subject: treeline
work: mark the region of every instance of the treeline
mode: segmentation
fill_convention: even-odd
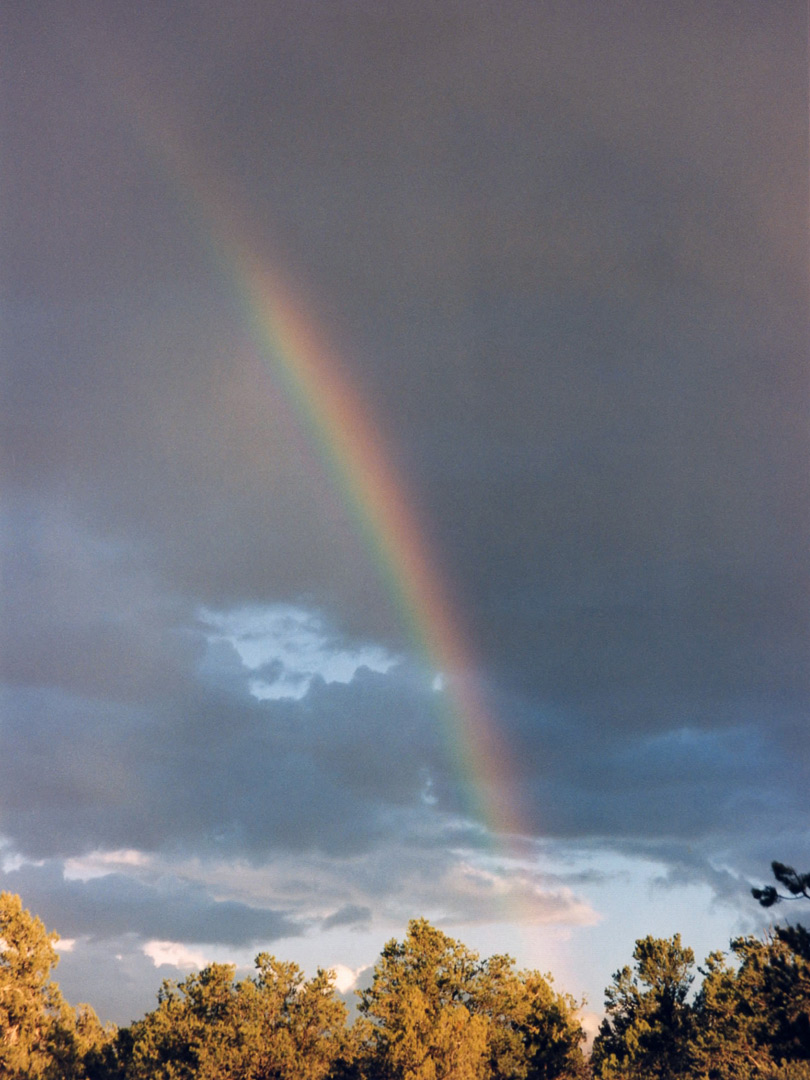
[[[510,957],[496,955],[485,960],[422,919],[412,921],[403,942],[391,941],[382,950],[369,988],[358,992],[358,1015],[352,1024],[327,970],[307,980],[297,966],[260,953],[254,975],[237,982],[233,965],[213,964],[179,982],[163,981],[155,1009],[127,1028],[103,1027],[88,1005],[68,1006],[50,975],[57,960],[54,935],[23,907],[19,897],[0,893],[0,1079],[7,1080],[552,1080],[810,1080],[810,934],[802,927],[778,928],[763,939],[748,936],[731,942],[731,960],[718,951],[698,970],[692,952],[678,937],[637,941],[632,964],[617,972],[606,992],[606,1014],[587,1060],[576,1000],[555,990],[549,977],[534,971],[519,971]],[[704,976],[696,994],[691,993],[696,970]]]

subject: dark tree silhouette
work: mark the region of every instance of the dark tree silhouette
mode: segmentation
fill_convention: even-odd
[[[767,885],[760,889],[752,888],[752,895],[764,907],[770,907],[782,900],[788,900],[804,898],[810,899],[810,872],[802,874],[797,872],[794,868],[773,860],[771,865],[774,876],[779,884],[788,890],[789,895],[781,894],[774,885]]]

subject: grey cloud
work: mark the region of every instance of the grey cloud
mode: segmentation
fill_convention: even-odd
[[[213,227],[283,270],[370,403],[393,460],[406,479],[494,701],[494,720],[512,759],[512,789],[528,833],[641,851],[657,843],[678,881],[692,849],[719,896],[735,887],[710,869],[723,854],[734,880],[774,858],[773,837],[787,831],[785,859],[802,863],[808,703],[806,384],[806,12],[803,4],[626,5],[550,4],[240,4],[236,14],[210,2],[134,5],[113,1],[100,9],[9,7],[1,13],[8,93],[2,315],[4,510],[2,669],[2,826],[22,850],[56,857],[104,846],[268,858],[271,851],[390,856],[390,874],[367,868],[375,912],[392,886],[402,846],[440,876],[451,846],[481,849],[487,835],[464,815],[467,780],[453,769],[422,672],[362,673],[347,687],[315,682],[300,703],[255,703],[232,652],[207,650],[198,608],[289,602],[323,612],[348,638],[413,652],[399,607],[343,491],[244,310],[245,299]]]
[[[73,951],[62,954],[54,976],[69,1003],[89,1002],[104,1023],[111,1022],[121,1025],[128,1025],[156,1007],[157,991],[161,981],[169,973],[157,970],[152,962],[143,952],[134,935],[125,935],[119,938],[109,938],[103,941],[79,940]]]
[[[541,606],[555,582],[620,576],[627,561],[647,571],[652,606],[667,599],[653,588],[657,554],[707,526],[681,512],[699,500],[700,517],[719,524],[711,487],[727,473],[722,456],[747,477],[771,450],[754,440],[742,458],[711,426],[722,413],[753,434],[790,405],[795,365],[784,362],[798,340],[788,274],[770,272],[785,250],[751,250],[770,225],[775,190],[794,167],[789,111],[792,10],[785,8],[768,38],[751,11],[697,16],[608,17],[576,4],[566,19],[516,5],[509,14],[414,11],[291,19],[250,6],[226,35],[215,9],[178,10],[169,21],[194,30],[167,42],[165,21],[116,10],[86,27],[86,49],[105,56],[113,39],[129,65],[164,90],[197,138],[201,155],[218,144],[217,163],[256,185],[250,195],[287,233],[361,343],[351,357],[380,399],[402,455],[424,487],[470,609],[487,613],[480,629],[488,650],[507,638],[497,603],[517,592]],[[171,576],[197,591],[320,588],[368,619],[378,618],[344,531],[339,555],[352,587],[341,591],[312,538],[324,526],[306,527],[315,500],[293,494],[319,470],[300,468],[262,500],[244,446],[244,431],[259,429],[259,410],[241,407],[235,434],[212,394],[228,376],[217,357],[233,354],[234,318],[223,296],[168,319],[172,293],[135,326],[129,318],[127,360],[98,379],[110,316],[61,368],[49,348],[41,387],[68,385],[49,400],[73,433],[64,400],[97,404],[77,441],[95,440],[82,464],[96,473],[115,439],[124,438],[108,482],[92,494],[97,513],[122,515],[121,527],[153,530]],[[31,37],[29,47],[69,68],[78,32]],[[532,462],[522,479],[489,487],[494,458]],[[761,420],[759,387],[771,374],[773,349],[781,355],[777,395]],[[446,478],[446,461],[469,456],[481,462],[473,483]],[[743,510],[714,540],[716,547],[759,523]],[[209,56],[238,61],[243,78],[215,79]],[[286,456],[269,433],[278,421],[262,433],[275,465]],[[171,345],[195,327],[193,357]],[[740,280],[719,279],[715,263],[742,268]],[[59,102],[94,90],[74,78]],[[751,355],[752,330],[771,341],[764,354]],[[551,483],[535,460],[563,461]],[[178,220],[162,233],[180,243],[186,234]],[[732,365],[744,375],[730,389],[723,374]],[[773,473],[783,476],[791,455],[787,446]],[[101,416],[116,418],[100,446]],[[713,465],[705,461],[708,448],[726,450]],[[185,254],[186,277],[203,259]],[[765,84],[775,76],[785,80],[784,94]],[[108,33],[119,17],[131,33]],[[712,196],[697,220],[695,204]],[[76,107],[72,120],[95,113]],[[768,294],[771,315],[757,307]],[[155,431],[161,412],[171,423]]]
[[[334,912],[323,921],[322,928],[325,930],[340,926],[355,927],[361,926],[369,923],[372,915],[371,909],[367,906],[352,904],[347,904]]]
[[[211,853],[244,852],[258,859],[274,850],[359,852],[380,841],[391,829],[406,828],[409,815],[431,818],[435,813],[422,799],[426,771],[439,777],[449,770],[436,724],[437,701],[424,676],[397,668],[384,675],[361,669],[350,684],[326,684],[317,679],[301,702],[256,702],[246,691],[247,676],[227,690],[204,685],[187,693],[140,705],[78,697],[46,688],[7,688],[4,695],[3,738],[17,750],[1,762],[5,803],[4,828],[22,850],[40,855],[79,854],[96,848],[185,849]],[[453,799],[452,783],[439,786]]]
[[[267,942],[301,933],[307,924],[283,911],[258,908],[230,900],[216,900],[198,885],[179,879],[163,878],[153,883],[139,881],[131,875],[109,874],[86,881],[64,880],[60,864],[47,863],[42,867],[27,865],[3,875],[4,888],[22,895],[27,906],[41,916],[47,926],[56,928],[66,938],[85,937],[97,940],[113,939],[129,933],[148,938],[193,943],[221,943],[239,945]]]
[[[743,822],[748,845],[764,842],[784,827],[785,820],[800,812],[803,765],[763,734],[753,722],[736,725],[724,722],[716,729],[687,726],[664,734],[633,732],[623,734],[607,724],[598,731],[589,730],[586,744],[582,725],[562,720],[557,725],[542,724],[544,757],[517,782],[531,818],[547,836],[599,837],[606,843],[645,837],[659,841],[678,840],[685,845],[735,834]]]

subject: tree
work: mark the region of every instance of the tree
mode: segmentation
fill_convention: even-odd
[[[329,1075],[337,1062],[350,1057],[346,1024],[347,1010],[343,1002],[336,996],[332,973],[320,968],[311,980],[306,980],[297,965],[280,961],[263,952],[256,958],[257,976],[239,984],[237,989],[236,1012],[247,1065],[245,1076],[261,1080],[320,1080]]]
[[[810,1075],[810,935],[803,926],[777,928],[762,939],[747,935],[731,942],[731,950],[737,962],[736,968],[726,964],[723,954],[713,953],[707,961],[703,983],[695,1003],[695,1036],[691,1052],[695,1071],[714,1080],[745,1080],[749,1078]]]
[[[496,955],[481,963],[475,990],[475,1009],[489,1019],[490,1059],[491,1075],[506,1080],[550,1080],[555,1077],[575,1077],[583,1072],[585,1063],[581,1048],[583,1032],[576,1014],[577,1004],[570,995],[557,993],[553,988],[551,978],[536,971],[516,971],[513,960],[509,956]]]
[[[782,900],[790,900],[804,898],[810,899],[810,873],[799,873],[792,867],[774,860],[771,865],[773,873],[777,881],[787,889],[790,895],[779,893],[776,887],[771,885],[766,885],[762,889],[752,888],[751,893],[763,907],[770,907]]]
[[[19,896],[3,891],[0,895],[0,1075],[5,1080],[48,1080],[52,1077],[62,1080],[83,1080],[89,1059],[112,1037],[112,1031],[102,1027],[92,1009],[83,1004],[74,1011],[64,1000],[57,984],[49,977],[59,960],[54,946],[59,937],[57,933],[47,931],[41,920],[25,909]]]
[[[63,1003],[52,1043],[53,1076],[61,1080],[105,1080],[116,1075],[114,1068],[114,1047],[117,1030],[114,1024],[102,1025],[93,1009],[88,1004],[80,1004],[72,1009],[67,1003]]]
[[[232,1077],[242,1080],[324,1080],[347,1049],[346,1006],[336,997],[330,973],[321,970],[308,982],[295,964],[282,962],[264,953],[256,958],[257,975],[235,984],[233,965],[213,964],[177,983],[165,980],[158,996],[158,1008],[120,1035],[118,1054],[125,1080],[220,1080]]]
[[[758,1076],[767,1075],[773,1065],[771,1055],[759,1043],[756,1027],[759,1009],[764,1003],[759,997],[743,992],[738,969],[728,964],[724,953],[718,951],[710,954],[701,970],[703,981],[694,1005],[695,1024],[690,1050],[691,1070],[698,1076],[713,1080],[751,1080]]]
[[[465,947],[431,926],[425,919],[412,920],[403,943],[392,940],[386,944],[375,968],[372,986],[360,993],[359,1012],[372,1023],[364,1027],[366,1065],[379,1080],[476,1080],[484,1076],[487,1046],[487,1023],[484,1018],[472,1016],[466,1004],[471,999],[478,958]]]
[[[0,896],[0,1075],[12,1079],[45,1077],[53,1060],[49,1046],[62,1001],[57,985],[50,981],[50,973],[59,960],[54,945],[59,938],[55,932],[48,933],[41,921],[24,909],[19,896],[4,892]]]
[[[694,955],[692,950],[681,945],[680,934],[670,939],[657,939],[649,936],[636,942],[634,952],[635,968],[625,967],[614,975],[612,985],[606,989],[606,1014],[593,1045],[592,1062],[596,1075],[607,1080],[646,1080],[652,1078],[671,1080],[687,1072],[689,1043],[692,1031],[692,1011],[686,1000],[693,980]]]
[[[740,964],[737,977],[738,995],[738,1009],[751,1017],[753,1032],[759,1046],[766,1047],[774,1063],[810,1060],[810,933],[802,926],[775,927],[764,939],[745,937],[732,941],[731,947]]]
[[[413,920],[403,943],[392,940],[386,945],[376,966],[372,986],[360,993],[361,1035],[366,1072],[377,1080],[477,1080],[488,1076],[507,1080],[551,1080],[556,1077],[575,1075],[584,1064],[580,1046],[583,1036],[571,997],[554,993],[548,979],[536,972],[516,972],[512,958],[497,955],[481,962],[477,954],[430,925],[425,919]]]
[[[235,1065],[236,1035],[232,1021],[233,978],[235,970],[233,965],[213,964],[200,971],[193,973],[180,983],[165,979],[158,993],[158,1007],[119,1036],[120,1056],[126,1078],[159,1077],[174,1080],[210,1080],[226,1062],[231,1066]]]

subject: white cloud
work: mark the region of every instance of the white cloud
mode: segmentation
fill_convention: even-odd
[[[448,914],[465,922],[487,922],[505,913],[517,924],[551,927],[578,927],[595,925],[601,920],[598,912],[564,883],[535,868],[524,867],[505,857],[495,860],[472,856],[451,864],[439,881],[440,889],[436,895],[437,900],[444,896]]]
[[[345,994],[356,985],[359,977],[363,971],[367,970],[367,966],[363,966],[353,969],[342,964],[335,964],[332,969],[334,973],[333,983],[340,994]]]
[[[319,614],[296,606],[279,604],[260,607],[245,607],[219,613],[203,607],[198,615],[208,629],[208,640],[211,645],[226,641],[233,646],[245,668],[261,674],[249,681],[249,692],[259,700],[301,699],[306,693],[314,677],[319,676],[326,682],[349,683],[362,666],[385,674],[396,662],[396,658],[379,646],[369,644],[349,646],[342,643]]]
[[[125,869],[147,866],[150,860],[148,855],[134,849],[121,849],[110,851],[94,851],[80,857],[67,859],[64,863],[64,876],[66,880],[74,880],[87,881]]]
[[[591,1011],[580,1011],[579,1016],[580,1022],[586,1037],[586,1047],[590,1048],[595,1037],[598,1033],[602,1018],[602,1014]]]
[[[151,940],[143,945],[142,950],[145,955],[151,959],[156,968],[166,965],[184,969],[198,969],[204,967],[208,961],[206,957],[202,952],[178,942]]]

